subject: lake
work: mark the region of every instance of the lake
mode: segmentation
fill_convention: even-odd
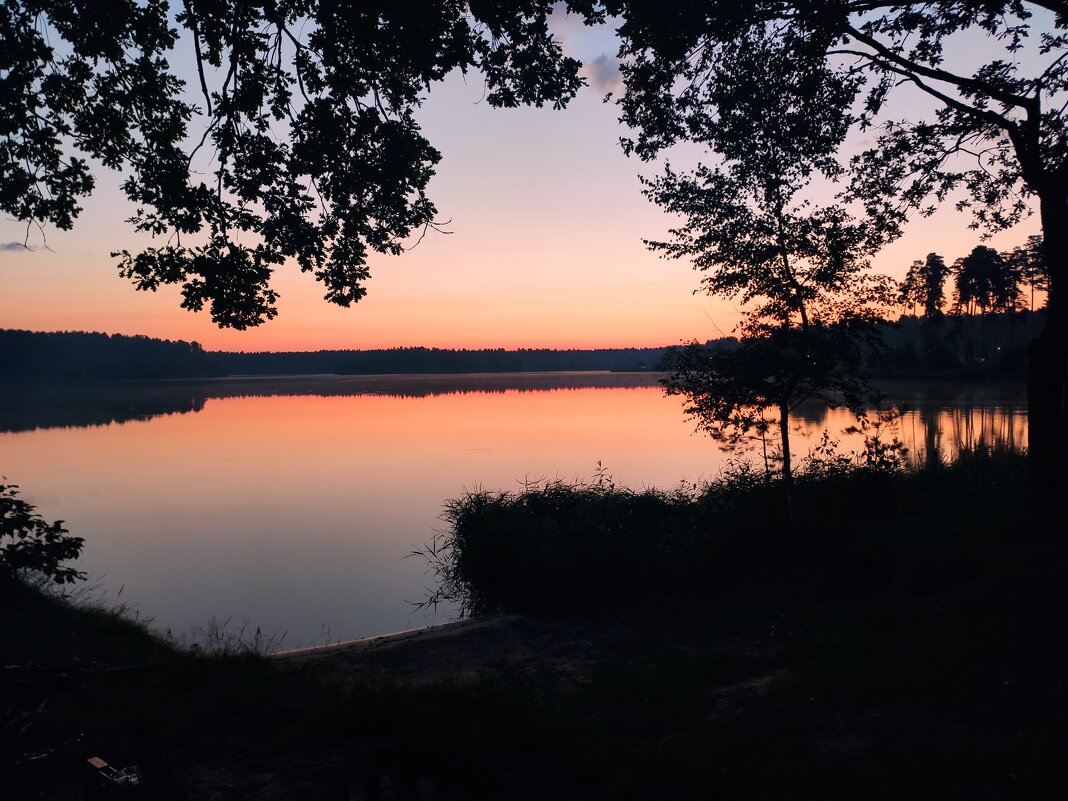
[[[462,376],[311,377],[0,387],[0,471],[47,520],[63,519],[72,533],[87,540],[80,564],[103,599],[127,603],[162,629],[187,636],[215,621],[260,630],[291,648],[418,627],[453,618],[452,608],[418,609],[432,581],[421,558],[404,558],[432,538],[444,501],[472,488],[513,489],[537,479],[590,477],[599,463],[619,484],[666,487],[716,476],[727,456],[682,416],[682,400],[665,396],[654,374],[559,373]],[[898,433],[917,460],[932,443],[951,458],[959,448],[983,440],[1026,446],[1026,397],[1022,383],[887,382],[880,385],[889,402],[907,406]],[[848,449],[858,443],[840,432],[853,421],[847,413],[811,406],[800,409],[793,447],[802,457],[825,428]]]

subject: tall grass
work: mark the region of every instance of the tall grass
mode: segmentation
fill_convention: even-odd
[[[479,613],[500,608],[524,609],[533,606],[569,606],[587,603],[606,595],[619,599],[647,590],[671,576],[698,569],[710,540],[704,533],[705,516],[700,513],[701,493],[682,486],[672,491],[649,489],[638,491],[604,482],[566,482],[557,480],[530,484],[518,493],[481,491],[468,493],[447,504],[443,517],[449,529],[426,550],[440,583],[438,597],[460,602],[465,612]]]
[[[128,664],[182,657],[222,659],[263,657],[282,650],[285,635],[271,635],[243,620],[212,618],[206,626],[193,628],[181,634],[162,629],[123,598],[123,588],[111,596],[100,583],[56,586],[48,577],[25,573],[16,579],[0,576],[0,601],[10,613],[0,618],[0,651],[9,662],[59,665],[80,659],[106,665]]]
[[[475,490],[447,503],[443,516],[447,528],[419,553],[427,558],[438,585],[428,604],[446,600],[459,604],[464,614],[539,610],[576,611],[634,600],[656,594],[704,590],[725,576],[753,566],[804,557],[880,521],[886,524],[908,516],[937,531],[941,521],[984,520],[1024,493],[1025,458],[1021,451],[984,447],[966,451],[953,464],[908,468],[898,459],[863,460],[816,452],[801,466],[796,477],[793,511],[787,515],[778,480],[741,464],[732,465],[718,480],[698,485],[684,484],[670,490],[620,487],[601,471],[590,481],[545,481],[525,485],[521,492]]]
[[[194,627],[186,635],[176,636],[169,631],[166,636],[168,640],[184,651],[194,656],[204,656],[218,658],[250,658],[266,656],[281,651],[286,634],[274,635],[265,633],[260,626],[253,627],[246,618],[236,622],[232,617],[223,620],[213,617],[205,627]]]

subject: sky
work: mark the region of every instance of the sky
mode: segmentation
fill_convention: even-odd
[[[38,231],[29,232],[30,252],[18,245],[27,237],[25,223],[0,219],[0,327],[39,330],[86,330],[198,341],[208,349],[255,351],[429,346],[455,348],[518,347],[632,347],[661,346],[728,335],[739,319],[739,309],[728,301],[696,293],[701,276],[686,262],[664,260],[645,249],[642,238],[663,238],[672,221],[640,194],[639,174],[655,175],[655,167],[623,156],[617,140],[627,132],[618,124],[616,108],[601,99],[619,80],[612,57],[617,46],[609,28],[589,29],[569,19],[558,26],[567,50],[585,62],[589,84],[566,110],[536,109],[495,110],[484,101],[481,79],[452,75],[433,89],[419,114],[424,134],[444,156],[428,189],[450,234],[429,233],[417,247],[399,257],[372,255],[367,297],[346,310],[323,301],[321,284],[291,265],[281,268],[272,285],[280,294],[278,318],[243,332],[217,329],[207,313],[181,310],[179,287],[164,287],[155,293],[138,292],[119,275],[111,251],[145,244],[124,221],[133,211],[118,189],[121,175],[99,171],[97,188],[71,232],[46,229],[47,249]],[[968,230],[969,217],[947,207],[932,217],[912,222],[905,236],[878,253],[872,267],[900,279],[911,262],[935,250],[951,262],[981,243],[978,232]],[[1039,229],[1033,218],[984,244],[1008,249]]]

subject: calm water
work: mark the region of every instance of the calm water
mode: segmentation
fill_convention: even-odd
[[[160,627],[186,634],[215,620],[260,627],[292,647],[389,632],[449,619],[452,609],[417,610],[409,603],[426,597],[425,562],[403,556],[432,537],[444,501],[472,488],[517,488],[524,479],[590,477],[599,460],[617,482],[665,487],[716,475],[726,456],[682,417],[680,399],[666,397],[649,374],[572,374],[263,379],[65,387],[61,391],[0,387],[0,470],[48,520],[60,518],[87,543],[81,564],[106,596],[130,603]],[[899,433],[917,459],[931,442],[948,454],[981,438],[1026,445],[1025,393],[1021,384],[884,384],[889,401],[909,406]],[[802,455],[825,427],[848,448],[850,438],[838,435],[852,421],[845,412],[824,413],[816,407],[802,410],[793,448]]]

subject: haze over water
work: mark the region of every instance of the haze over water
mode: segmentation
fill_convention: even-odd
[[[161,628],[185,634],[214,620],[261,629],[292,647],[384,633],[451,619],[454,609],[416,610],[408,601],[422,601],[431,582],[424,559],[403,557],[432,538],[444,501],[472,488],[518,489],[524,480],[591,477],[599,461],[618,484],[667,487],[717,476],[728,456],[683,418],[680,399],[666,397],[651,374],[571,374],[338,378],[101,386],[69,409],[37,397],[28,418],[20,398],[0,411],[0,466],[47,520],[61,518],[86,544],[81,564],[108,597],[132,604]],[[888,401],[909,406],[898,433],[917,459],[922,457],[929,425],[938,428],[937,445],[951,458],[959,447],[983,440],[1026,445],[1025,395],[1021,384],[885,384]],[[826,427],[847,451],[858,444],[840,433],[853,420],[844,410],[825,414],[816,407],[801,410],[793,449],[803,456]]]

